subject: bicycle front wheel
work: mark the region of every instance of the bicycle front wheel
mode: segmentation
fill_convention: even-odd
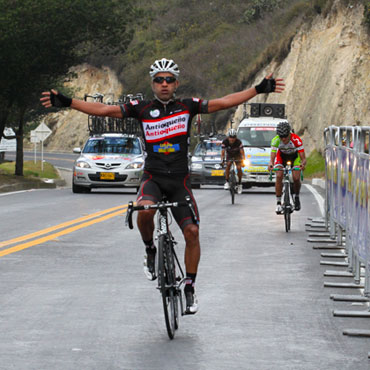
[[[285,224],[285,228],[286,232],[289,232],[291,224],[291,214],[290,210],[285,210],[284,213]]]
[[[234,204],[235,198],[235,192],[236,182],[235,175],[236,174],[232,173],[230,175],[230,189],[231,199],[231,203]]]
[[[162,297],[165,320],[168,335],[170,339],[174,338],[176,329],[178,328],[178,297],[176,284],[175,263],[172,251],[173,247],[171,241],[168,240],[167,235],[160,235],[158,246],[158,269],[160,290]]]
[[[291,206],[292,208],[290,201],[290,184],[288,183],[284,183],[284,212],[285,228],[286,232],[289,232],[291,225]]]

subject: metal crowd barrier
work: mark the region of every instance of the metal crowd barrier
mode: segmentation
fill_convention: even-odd
[[[326,175],[326,212],[325,219],[326,225],[330,232],[330,237],[337,240],[337,245],[344,245],[348,255],[349,271],[353,273],[356,285],[360,283],[361,276],[361,270],[365,269],[365,278],[364,295],[370,298],[370,167],[369,142],[370,126],[330,126],[324,130]]]

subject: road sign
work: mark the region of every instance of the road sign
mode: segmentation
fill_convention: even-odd
[[[46,124],[42,122],[34,131],[33,129],[35,139],[33,140],[40,140],[34,142],[36,143],[40,141],[41,141],[41,169],[43,172],[43,144],[44,140],[46,140],[52,132],[46,125]],[[36,155],[36,145],[35,147],[35,157]]]
[[[11,151],[16,151],[16,139],[6,139],[3,137],[1,137],[0,140],[0,152]],[[13,137],[15,136],[15,132],[10,128],[5,128],[4,131],[4,135],[8,137]]]
[[[36,133],[36,135],[40,141],[43,141],[47,139],[52,132],[46,125],[46,124],[42,122],[35,130],[32,131]]]
[[[36,130],[32,130],[31,132],[30,130],[31,137],[30,135],[30,139],[31,143],[39,143],[41,141],[36,132],[34,131]]]

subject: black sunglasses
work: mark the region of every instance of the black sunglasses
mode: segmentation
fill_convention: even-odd
[[[288,137],[289,135],[290,134],[283,136],[279,135],[280,138],[283,139]]]
[[[162,84],[165,80],[167,84],[173,83],[177,80],[176,79],[175,77],[167,76],[165,77],[156,77],[152,80],[156,83]]]

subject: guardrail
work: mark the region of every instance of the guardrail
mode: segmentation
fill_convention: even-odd
[[[356,285],[360,283],[361,273],[361,268],[365,268],[365,280],[364,295],[370,298],[370,167],[369,143],[370,127],[358,126],[330,126],[324,130],[326,174],[326,213],[325,218],[326,226],[329,230],[331,239],[336,239],[339,246],[344,244],[348,255],[349,271],[353,273]]]

